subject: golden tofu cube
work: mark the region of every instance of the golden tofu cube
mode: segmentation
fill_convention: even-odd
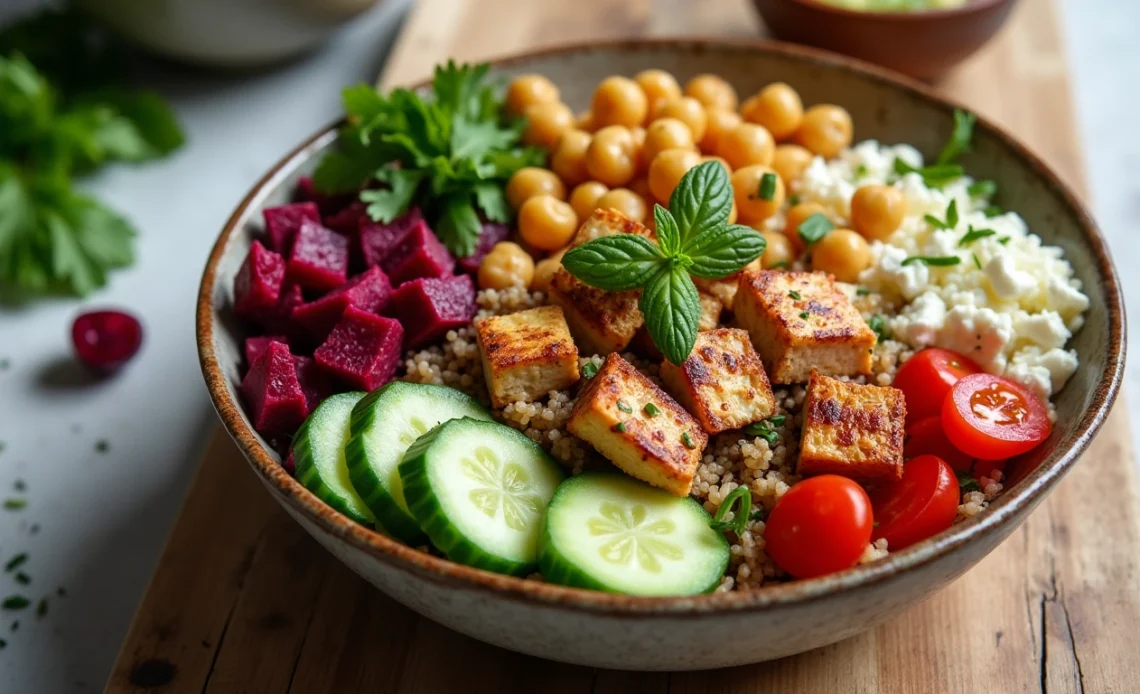
[[[735,306],[735,299],[738,292],[740,276],[746,271],[754,269],[758,270],[762,268],[759,259],[749,264],[741,271],[720,279],[707,279],[693,276],[694,283],[700,291],[711,295],[718,299],[725,310],[733,311]]]
[[[719,325],[723,304],[715,297],[702,291],[698,291],[701,308],[701,313],[698,324],[698,331],[713,330]],[[656,360],[662,359],[663,355],[654,343],[646,327],[642,326],[635,335],[630,345],[631,349],[641,355]]]
[[[588,383],[578,397],[567,424],[569,431],[592,445],[600,453],[629,475],[681,497],[688,495],[708,437],[695,420],[678,404],[647,377],[617,354],[609,354],[600,370]]]
[[[693,351],[683,364],[678,366],[666,361],[661,366],[660,375],[667,389],[698,421],[708,434],[737,429],[772,416],[776,411],[776,401],[763,366],[746,331],[732,328],[721,329],[699,332]]]
[[[736,322],[748,331],[773,383],[784,384],[807,382],[812,367],[832,375],[871,374],[872,352],[878,338],[830,275],[820,272],[805,272],[745,271],[741,277],[735,308]]]
[[[903,473],[904,428],[906,415],[905,399],[901,390],[890,387],[849,383],[828,377],[812,369],[803,409],[804,418],[797,471],[800,475],[836,474],[863,482],[899,480]]]
[[[505,315],[489,317],[476,324],[477,339],[481,350],[483,369],[493,406],[500,408],[517,401],[531,402],[544,396],[550,391],[566,389],[579,379],[578,353],[560,306],[543,306]]]

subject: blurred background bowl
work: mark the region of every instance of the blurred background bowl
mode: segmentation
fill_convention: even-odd
[[[754,5],[771,33],[777,38],[827,49],[875,63],[917,78],[929,80],[939,77],[982,47],[1001,28],[1017,0],[971,0],[961,8],[904,12],[881,12],[846,9],[812,0],[753,0]]]

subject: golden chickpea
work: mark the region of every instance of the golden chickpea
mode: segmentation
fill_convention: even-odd
[[[586,167],[590,177],[612,187],[621,186],[632,180],[637,171],[633,137],[627,127],[613,125],[602,128],[595,133],[586,153]]]
[[[707,153],[715,153],[718,148],[719,141],[724,134],[742,123],[742,118],[734,111],[711,108],[706,111],[707,124],[705,133],[699,144],[702,152]]]
[[[694,98],[708,109],[720,109],[736,111],[738,103],[738,97],[734,88],[725,80],[717,75],[709,74],[702,74],[692,78],[686,83],[684,92],[686,96]]]
[[[870,265],[871,257],[867,240],[851,229],[834,229],[826,234],[822,239],[815,243],[812,249],[812,270],[831,273],[838,281],[850,283],[857,282],[860,273]]]
[[[533,280],[530,287],[532,290],[545,292],[549,290],[551,280],[560,267],[562,258],[565,253],[565,248],[542,260],[538,261],[535,265]]]
[[[568,186],[574,186],[589,179],[589,174],[586,168],[586,154],[592,138],[590,134],[580,130],[569,130],[563,134],[552,153],[550,160],[550,167],[562,180]]]
[[[795,134],[796,142],[816,154],[829,158],[837,156],[842,150],[851,144],[853,132],[853,124],[850,114],[842,107],[824,104],[811,107],[804,113],[802,122]]]
[[[784,185],[779,176],[770,168],[758,165],[754,165],[735,170],[731,176],[735,203],[739,211],[741,224],[756,224],[772,216],[782,207],[785,197]],[[765,183],[765,175],[771,182],[770,198],[765,199],[761,193],[767,193]]]
[[[689,127],[694,142],[699,142],[704,136],[707,126],[707,116],[703,105],[695,99],[690,97],[681,98],[659,103],[652,116],[652,120],[663,118],[675,118],[683,122]]]
[[[645,146],[647,137],[647,133],[646,129],[640,126],[630,128],[630,133],[633,143],[635,166],[636,175],[643,175],[647,168],[649,159],[645,157]]]
[[[596,181],[588,181],[575,187],[570,195],[569,202],[579,220],[584,221],[597,206],[598,200],[604,195],[609,192],[609,188],[604,184]]]
[[[810,164],[814,156],[810,151],[800,145],[790,144],[782,144],[775,148],[771,165],[774,170],[778,173],[786,186],[799,179]]]
[[[503,289],[514,286],[529,287],[534,278],[535,266],[533,259],[520,245],[510,242],[500,242],[494,246],[481,262],[478,272],[478,283],[481,289]]]
[[[604,195],[598,200],[597,209],[614,209],[631,219],[642,223],[646,219],[648,208],[646,201],[632,190],[625,188],[615,188]]]
[[[745,120],[761,125],[767,129],[777,141],[784,140],[792,136],[800,126],[804,115],[803,104],[797,92],[785,83],[778,82],[769,85],[744,102],[741,108],[741,114]]]
[[[682,96],[681,88],[675,78],[668,72],[657,69],[650,69],[640,72],[635,76],[635,80],[646,96],[648,111],[652,115],[658,103],[678,99]]]
[[[726,160],[734,170],[751,165],[757,165],[770,166],[776,145],[771,135],[764,127],[751,123],[744,122],[723,134],[719,140],[717,154]]]
[[[852,225],[857,232],[869,240],[884,240],[897,230],[906,214],[907,208],[906,200],[901,191],[893,187],[884,185],[865,185],[856,190],[850,202],[850,214]]]
[[[560,101],[560,92],[556,85],[544,76],[536,74],[525,74],[515,78],[508,87],[506,94],[505,105],[508,112],[515,115],[522,115],[528,107],[542,103],[555,103]]]
[[[575,121],[574,128],[591,133],[597,128],[595,126],[592,112],[588,110],[580,113],[575,117]]]
[[[647,99],[646,95],[634,80],[624,77],[612,76],[603,80],[595,91],[591,105],[594,123],[599,127],[618,125],[629,127],[643,124],[648,112]]]
[[[701,158],[701,162],[714,161],[722,165],[726,173],[731,176],[733,171],[731,166],[722,157],[707,155]]]
[[[578,217],[571,206],[567,203],[549,195],[539,195],[527,200],[519,210],[517,222],[520,235],[525,242],[537,250],[552,251],[560,249],[568,243],[578,229]]]
[[[652,205],[654,201],[654,197],[649,187],[647,177],[642,177],[636,179],[629,184],[628,188],[645,200],[648,208],[646,221],[651,221],[652,217]]]
[[[506,185],[505,192],[508,202],[517,211],[526,200],[537,195],[547,194],[562,200],[566,199],[566,190],[565,186],[555,173],[549,170],[535,167],[525,167],[515,172]]]
[[[566,105],[559,102],[530,105],[525,112],[527,124],[523,134],[523,139],[527,144],[539,146],[546,148],[552,148],[564,132],[572,128],[574,124],[574,117],[572,112]]]
[[[798,227],[808,218],[817,213],[827,216],[827,209],[822,205],[813,201],[792,206],[787,212],[784,233],[793,243],[798,253],[803,247],[803,243],[798,233]]]
[[[700,163],[700,156],[696,151],[685,149],[669,149],[658,154],[650,163],[648,174],[648,184],[654,198],[663,205],[667,204],[674,189],[687,171]]]
[[[662,118],[654,121],[646,128],[645,151],[645,158],[651,162],[657,154],[665,150],[679,148],[696,150],[691,131],[685,123],[675,118]]]
[[[796,257],[796,248],[792,241],[783,233],[766,230],[761,230],[761,234],[765,237],[767,244],[766,248],[760,259],[763,269],[770,269],[774,267],[789,267]]]

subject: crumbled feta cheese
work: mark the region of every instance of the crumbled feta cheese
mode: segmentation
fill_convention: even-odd
[[[1008,255],[1003,254],[995,257],[986,263],[983,271],[989,280],[994,292],[998,298],[1007,301],[1015,301],[1022,295],[1036,289],[1038,285],[1037,281],[1031,274],[1015,269],[1013,259]]]
[[[888,327],[893,338],[920,349],[935,344],[938,332],[945,324],[947,311],[946,304],[935,292],[926,292],[919,296],[912,302],[903,308],[899,315],[891,319]]]
[[[1076,370],[1079,362],[1075,351],[1056,348],[1043,351],[1036,347],[1027,347],[1014,354],[1006,371],[1006,375],[1025,385],[1046,400],[1051,393],[1059,391]]]
[[[965,306],[954,306],[947,312],[945,321],[936,340],[937,345],[969,357],[985,370],[994,373],[1003,373],[1007,360],[1004,350],[1014,337],[1011,315],[998,312],[990,308],[981,308]]]

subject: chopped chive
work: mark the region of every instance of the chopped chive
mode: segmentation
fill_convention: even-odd
[[[799,314],[800,319],[806,320],[810,318],[810,313],[806,311],[804,311]]]
[[[731,528],[737,535],[741,535],[745,529],[751,513],[751,494],[747,486],[742,486],[737,487],[723,499],[710,524],[713,529],[721,531]],[[735,509],[732,522],[728,522],[724,520],[728,512]]]
[[[896,157],[894,164],[894,171],[900,176],[910,173],[915,173],[920,175],[927,186],[933,188],[938,188],[959,178],[964,174],[964,170],[961,166],[954,164],[948,164],[929,166],[920,169],[911,166],[901,159]]]
[[[994,205],[988,205],[984,210],[984,215],[988,218],[992,218],[1004,214],[1004,210],[1000,206]]]
[[[7,510],[19,510],[24,509],[27,505],[27,500],[20,498],[7,498],[3,503],[4,508]]]
[[[911,256],[902,261],[901,265],[905,266],[917,263],[922,263],[931,266],[941,267],[957,265],[962,261],[958,256]]]
[[[29,584],[31,580],[29,576],[21,571],[15,574],[15,581],[21,585],[25,585]]]
[[[599,369],[598,365],[593,362],[588,362],[582,367],[581,371],[581,375],[585,378],[592,378],[598,373]]]
[[[976,253],[972,253],[972,257],[975,265],[978,270],[982,270],[982,266],[978,257]]]
[[[764,438],[770,445],[774,445],[779,440],[779,434],[774,430],[770,420],[763,420],[752,424],[744,428],[744,432],[748,435]]]
[[[972,226],[969,226],[967,232],[958,243],[959,247],[967,246],[977,240],[997,234],[994,230],[986,228],[987,229],[976,229]]]
[[[936,228],[943,229],[947,229],[951,228],[946,223],[930,214],[924,214],[924,220],[932,226]]]
[[[952,132],[947,142],[938,155],[936,160],[937,164],[942,165],[948,164],[954,161],[962,154],[969,151],[976,117],[973,113],[956,109],[953,116],[954,124]]]
[[[39,600],[36,607],[36,614],[37,618],[43,618],[47,613],[48,609],[48,605],[47,598],[45,597]]]
[[[806,245],[810,245],[816,243],[835,227],[833,223],[823,214],[818,212],[811,215],[800,224],[797,228],[797,233]]]
[[[880,343],[890,337],[889,332],[887,328],[885,315],[875,314],[867,322],[868,326],[877,336],[877,343]]]
[[[802,295],[796,290],[792,290],[788,292],[789,297],[794,300],[798,300],[802,299]]]
[[[777,176],[773,173],[767,172],[762,175],[759,185],[758,195],[760,199],[767,201],[772,201],[775,197],[777,185]]]
[[[681,439],[686,448],[691,449],[695,449],[695,444],[688,431],[682,433]]]
[[[27,553],[19,553],[11,558],[5,565],[5,572],[12,572],[26,562],[28,557]]]
[[[864,163],[860,163],[856,168],[854,172],[855,178],[857,179],[865,177],[868,173],[867,167]]]
[[[774,415],[768,419],[772,426],[777,428],[781,426],[785,423],[787,418],[786,415]]]
[[[618,399],[616,405],[619,410],[628,414],[633,412],[632,408],[626,403],[622,400]]]
[[[867,288],[863,287],[857,287],[855,292],[857,296],[866,296],[870,294],[871,290]]]
[[[764,512],[762,507],[752,511],[749,515],[750,520],[759,521],[763,519]]]
[[[659,410],[655,404],[651,403],[647,403],[643,408],[646,414],[651,417],[655,417],[659,412]]]
[[[968,186],[967,191],[969,195],[973,197],[990,198],[997,192],[997,185],[995,181],[991,180],[978,180]]]
[[[626,427],[624,422],[620,422],[614,427],[614,431],[621,433],[626,433]]]
[[[999,244],[1004,245],[1008,244],[1010,240],[1010,236],[1005,236],[998,239]]]
[[[4,599],[0,606],[3,610],[21,610],[27,607],[30,603],[28,599],[19,595],[13,595]]]

